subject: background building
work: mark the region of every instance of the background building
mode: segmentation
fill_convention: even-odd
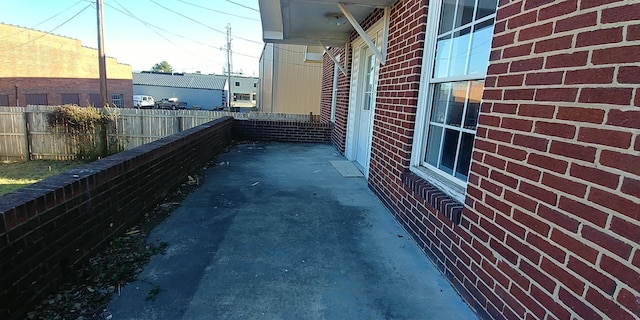
[[[0,23],[0,36],[3,40],[3,45],[0,51],[0,85],[0,105],[9,106],[74,104],[84,106],[90,104],[98,107],[101,103],[97,49],[84,47],[78,40],[39,31]],[[113,104],[123,108],[133,106],[132,71],[129,65],[118,63],[116,59],[106,58],[108,97]]]
[[[322,78],[322,66],[318,64],[305,62],[305,46],[299,45],[280,44],[266,43],[260,58],[260,73],[258,109],[263,112],[286,113],[297,114],[320,113],[320,86]]]
[[[133,91],[135,95],[151,95],[157,101],[163,98],[177,98],[181,101],[187,103],[187,109],[198,108],[204,110],[210,110],[225,107],[227,96],[225,85],[226,85],[226,78],[222,78],[210,75],[177,73],[173,74],[143,72],[133,74]]]
[[[257,101],[257,88],[259,79],[255,77],[236,76],[231,76],[231,82],[228,88],[231,92],[233,98],[231,103],[232,107],[243,109],[256,107]],[[227,77],[223,75],[214,75],[215,78],[227,80]]]
[[[233,97],[232,106],[241,110],[249,110],[256,106],[257,89],[258,77],[231,76],[231,89],[227,83],[228,79],[226,75],[191,73],[176,73],[170,74],[164,73],[142,72],[133,74],[134,95],[152,95],[156,101],[165,98],[177,97],[180,101],[187,102],[189,110],[194,107],[204,110],[226,108],[229,88]]]

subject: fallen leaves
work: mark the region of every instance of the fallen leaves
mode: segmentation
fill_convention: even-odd
[[[51,294],[27,314],[27,319],[32,320],[96,320],[110,319],[111,317],[106,307],[114,294],[120,294],[121,287],[133,281],[147,264],[151,256],[165,253],[169,244],[165,242],[148,244],[147,239],[149,232],[175,209],[187,195],[194,191],[201,182],[203,172],[196,175],[190,175],[185,183],[175,190],[161,203],[152,210],[144,214],[142,221],[125,232],[122,236],[112,239],[108,246],[101,252],[90,259],[84,266],[70,271],[66,276],[65,281],[55,293]],[[161,288],[155,288],[149,292],[147,301],[154,301]]]

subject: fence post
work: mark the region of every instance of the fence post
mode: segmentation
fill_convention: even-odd
[[[183,130],[183,125],[184,127],[183,121],[183,117],[179,116],[177,117],[176,117],[178,121],[178,132],[182,132]]]
[[[144,114],[141,113],[140,116],[140,134],[141,136],[140,141],[140,145],[144,144],[146,143],[146,139],[144,137]]]
[[[31,112],[26,112],[26,111],[23,113],[24,117],[24,122],[25,126],[24,127],[25,133],[24,137],[25,145],[25,153],[26,161],[30,161],[31,159],[31,151],[30,136],[30,132],[29,134],[30,128],[29,121]]]
[[[107,124],[103,123],[101,126],[102,132],[102,138],[103,140],[102,147],[104,151],[102,155],[102,157],[105,157],[109,155],[109,148],[108,129]]]

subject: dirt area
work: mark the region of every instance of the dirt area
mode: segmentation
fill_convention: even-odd
[[[83,266],[70,274],[58,291],[51,294],[27,314],[27,319],[70,320],[111,319],[111,315],[107,312],[106,307],[110,301],[112,296],[120,293],[120,289],[130,282],[134,280],[147,264],[151,256],[164,253],[168,243],[147,243],[147,238],[152,228],[170,215],[183,199],[197,188],[203,176],[205,167],[195,174],[189,176],[188,180],[175,190],[152,210],[146,213],[141,221],[130,229],[123,235],[112,240],[104,250],[92,258]],[[146,298],[153,301],[157,292],[150,290]],[[207,167],[215,163],[210,161]]]

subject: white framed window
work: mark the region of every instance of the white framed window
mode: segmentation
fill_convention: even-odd
[[[237,100],[249,101],[251,97],[251,94],[243,93],[239,93],[235,95]]]
[[[464,202],[464,191],[466,187],[481,100],[493,33],[497,0],[430,0],[422,70],[422,80],[419,96],[414,148],[412,154],[412,171],[438,187],[459,201]]]
[[[377,64],[376,57],[372,52],[366,50],[365,54],[366,58],[365,62],[364,75],[365,80],[363,89],[364,99],[363,109],[368,111],[372,109],[372,106],[375,102],[374,90],[377,85],[377,81],[376,68]]]
[[[112,105],[117,106],[115,107],[122,108],[123,106],[123,94],[112,94]]]
[[[332,92],[331,109],[330,116],[330,120],[331,122],[335,122],[336,105],[337,100],[338,84],[338,76],[340,71],[338,63],[334,63],[333,79]],[[341,56],[337,54],[336,59],[336,60],[339,64]]]

